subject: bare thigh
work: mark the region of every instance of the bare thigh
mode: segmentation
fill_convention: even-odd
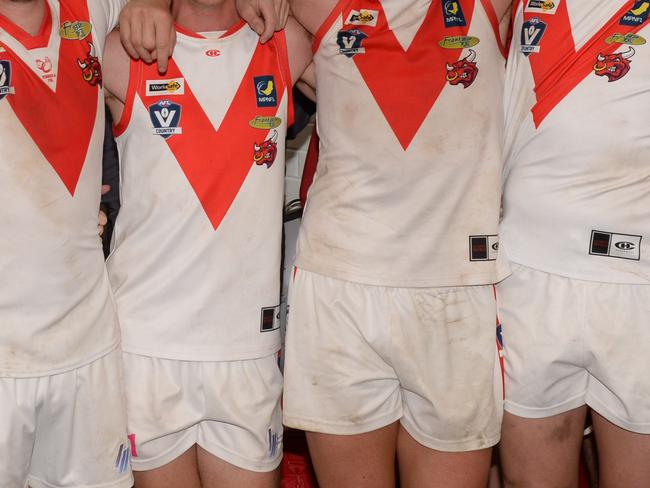
[[[507,412],[504,414],[500,452],[505,488],[576,488],[578,484],[580,452],[587,409],[586,405],[558,415],[540,419],[518,417]]]
[[[181,486],[184,488],[201,488],[201,481],[199,475],[197,457],[197,446],[195,444],[180,456],[169,463],[159,468],[145,471],[134,471],[135,483],[135,488],[177,488]]]
[[[275,488],[280,486],[280,472],[279,468],[269,472],[257,472],[243,469],[227,462],[211,454],[199,446],[197,446],[197,455],[199,472],[202,485],[203,488]]]
[[[320,488],[395,488],[395,463],[397,439],[399,423],[395,422],[387,426],[367,433],[352,435],[337,435],[308,432],[307,439],[318,481]]]
[[[431,449],[417,442],[404,428],[400,426],[398,437],[398,443],[397,454],[399,462],[400,484],[401,488],[485,488],[488,482],[491,460],[491,448],[462,452],[445,452]]]

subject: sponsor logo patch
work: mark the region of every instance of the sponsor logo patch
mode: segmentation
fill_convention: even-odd
[[[547,24],[542,21],[535,16],[523,24],[521,34],[521,51],[526,57],[533,53],[537,53],[541,50],[539,44],[544,34],[547,27]]]
[[[647,19],[650,12],[650,1],[645,1],[636,1],[633,6],[619,21],[620,25],[634,26],[638,26],[644,23]]]
[[[359,25],[364,25],[374,27],[377,25],[377,20],[380,13],[376,10],[370,10],[363,9],[359,10],[352,10],[349,14],[344,24]]]
[[[11,72],[12,74],[11,62],[3,59],[0,63],[0,100],[11,94],[15,94],[15,90],[13,86],[11,86]]]
[[[261,309],[261,318],[260,331],[261,333],[274,331],[280,328],[280,305],[273,307],[266,307]]]
[[[460,0],[441,0],[443,9],[444,23],[446,28],[463,26],[467,25],[466,19],[463,12]]]
[[[524,11],[530,13],[555,14],[559,5],[561,0],[527,0],[526,6]]]
[[[115,470],[119,473],[124,473],[128,472],[129,467],[130,455],[130,447],[124,444],[120,444],[115,462]]]
[[[475,46],[479,44],[480,40],[479,38],[471,36],[447,36],[438,42],[438,44],[441,48],[448,49],[461,49],[470,48]]]
[[[180,123],[182,107],[178,104],[172,102],[168,100],[162,100],[149,106],[150,118],[153,124],[153,134],[158,135],[166,139],[174,135],[182,134],[182,127],[180,127]]]
[[[350,30],[342,30],[337,33],[337,43],[339,47],[339,53],[344,55],[350,58],[358,54],[363,54],[366,52],[362,44],[367,35],[363,32],[357,29],[352,29]]]
[[[497,259],[499,243],[498,235],[478,235],[478,236],[469,236],[469,251],[470,261],[493,261]]]
[[[258,107],[276,107],[278,102],[274,77],[270,75],[254,77],[254,82],[257,104]]]
[[[605,39],[606,44],[611,44],[618,43],[633,46],[638,46],[646,44],[646,39],[643,37],[632,33],[628,33],[624,35],[617,33]]]
[[[267,130],[274,129],[281,125],[282,121],[281,117],[269,116],[262,116],[258,115],[253,119],[249,121],[249,126],[253,128],[258,129]]]
[[[146,80],[146,96],[167,95],[180,95],[184,94],[184,78],[173,78],[175,79],[155,80]]]
[[[216,49],[210,49],[205,51],[205,55],[209,57],[217,57],[221,55],[221,54],[220,50]]]
[[[82,40],[89,36],[92,31],[92,27],[89,22],[81,21],[66,21],[62,23],[59,32],[59,34],[62,39],[71,40]]]
[[[640,260],[640,249],[642,237],[637,235],[619,234],[602,231],[592,230],[590,242],[589,253],[591,255],[608,257],[635,260]]]

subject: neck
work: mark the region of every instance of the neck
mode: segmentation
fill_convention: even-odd
[[[172,9],[172,14],[176,22],[186,28],[194,32],[205,32],[227,30],[238,22],[240,18],[237,12],[234,0],[173,0]]]
[[[46,5],[45,0],[0,0],[0,14],[27,32],[31,35],[37,35],[44,18]]]

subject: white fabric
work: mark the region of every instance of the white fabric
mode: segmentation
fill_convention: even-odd
[[[650,313],[650,286],[592,282],[571,279],[515,265],[512,276],[497,285],[497,301],[502,325],[505,357],[506,410],[521,417],[542,418],[562,413],[586,404],[616,425],[630,431],[650,434],[650,379],[647,373],[650,369],[650,329],[647,324]]]
[[[160,467],[172,461],[196,443],[215,456],[243,469],[262,472],[274,470],[279,464],[282,456],[282,422],[280,406],[282,379],[275,354],[260,359],[220,362],[167,360],[124,353],[125,377],[129,430],[134,437],[135,447],[133,462],[133,470],[148,470]]]
[[[28,482],[31,488],[130,488],[133,483],[129,463],[130,444],[126,434],[126,418],[122,385],[120,353],[117,349],[91,363],[65,373],[33,378],[0,378],[0,453],[0,483],[3,488],[25,488]]]
[[[121,189],[122,205],[115,229],[113,250],[107,264],[119,311],[123,351],[171,359],[216,361],[246,359],[268,355],[280,349],[279,320],[274,318],[269,330],[262,330],[263,313],[278,316],[279,297],[285,138],[287,123],[287,92],[281,93],[278,80],[283,76],[282,63],[287,64],[286,56],[280,50],[274,54],[273,71],[253,74],[275,76],[278,102],[277,115],[282,123],[273,130],[257,130],[259,144],[277,131],[277,157],[270,167],[253,163],[253,144],[235,132],[227,134],[220,147],[210,147],[208,151],[196,147],[192,157],[205,160],[211,151],[222,154],[238,144],[250,149],[250,170],[224,218],[215,229],[175,155],[165,139],[153,133],[149,107],[157,98],[136,96],[125,131],[117,137],[121,161]],[[253,86],[255,81],[244,77],[254,52],[259,44],[259,37],[246,26],[229,35],[216,39],[194,38],[179,32],[173,58],[184,77],[179,81],[185,93],[192,92],[215,129],[219,130],[229,109],[239,118],[246,107],[232,107],[231,103],[239,87]],[[187,120],[198,115],[188,111],[187,106],[182,106],[180,124],[184,131],[182,144],[198,144],[207,134],[188,131]],[[244,125],[261,113],[262,108],[246,115]],[[179,95],[168,95],[169,101],[185,103]],[[207,52],[220,53],[212,58]]]
[[[19,377],[38,376],[70,370],[92,361],[115,347],[118,341],[117,324],[104,265],[101,243],[97,235],[97,215],[100,197],[102,146],[104,134],[104,104],[101,89],[94,107],[81,106],[72,99],[68,102],[70,111],[96,110],[93,129],[82,170],[74,194],[70,193],[14,112],[9,102],[11,97],[30,97],[36,109],[41,106],[32,89],[18,86],[15,94],[10,94],[0,100],[0,226],[2,233],[0,246],[0,377]],[[59,27],[64,20],[59,17],[59,2],[50,0],[46,5],[52,13],[52,30],[47,46],[29,50],[0,27],[0,43],[10,49],[37,74],[36,60],[50,58],[52,73],[57,75],[60,43],[81,42],[59,38]],[[100,60],[106,34],[116,23],[120,2],[93,2],[89,2],[93,41]],[[35,78],[34,83],[44,83],[54,91],[60,83]],[[81,77],[80,68],[74,63],[63,68]],[[7,52],[0,52],[0,60],[7,58]],[[87,140],[79,139],[73,143],[88,144]],[[20,67],[12,66],[14,75]]]
[[[646,108],[650,102],[650,44],[631,46],[636,53],[630,58],[630,71],[618,80],[611,82],[591,70],[536,128],[531,110],[536,101],[531,63],[544,52],[561,48],[550,43],[551,28],[546,29],[539,43],[540,53],[522,54],[521,34],[524,20],[521,1],[519,6],[514,23],[514,31],[507,70],[505,111],[506,119],[506,154],[503,221],[501,227],[500,258],[551,273],[578,279],[617,283],[650,284],[650,169],[650,113]],[[624,4],[624,0],[562,0],[569,12],[571,33],[562,34],[562,42],[571,42],[571,34],[578,49],[585,45]],[[610,250],[602,255],[590,253],[594,230],[610,234]],[[616,30],[622,35],[632,29],[616,20]],[[636,34],[650,40],[650,29],[647,24]],[[548,21],[553,15],[540,14],[537,19]],[[630,46],[622,45],[615,52],[627,52]],[[608,45],[605,39],[598,41],[603,51]],[[576,65],[563,75],[568,78]],[[598,61],[595,54],[590,67]]]
[[[492,286],[411,289],[378,287],[337,280],[298,269],[290,291],[291,309],[287,331],[285,359],[284,422],[287,426],[310,431],[342,435],[365,433],[399,420],[408,432],[421,444],[441,451],[463,451],[487,448],[497,443],[500,437],[502,406],[501,372],[496,351],[495,319],[496,308]]]
[[[426,52],[444,52],[446,57],[425,67],[433,78],[445,83],[440,95],[406,148],[402,146],[355,63],[372,53],[389,53],[387,46],[362,47],[366,51],[350,57],[342,54],[336,38],[340,31],[363,29],[366,34],[365,45],[376,36],[386,41],[392,34],[373,26],[343,23],[367,4],[371,10],[378,7],[373,3],[353,0],[339,3],[344,12],[322,27],[324,32],[314,58],[318,82],[318,103],[317,122],[320,139],[320,152],[317,170],[310,190],[298,242],[297,265],[304,269],[340,279],[383,286],[449,286],[493,283],[507,274],[507,265],[498,271],[494,261],[469,261],[469,238],[473,235],[493,235],[491,244],[496,250],[500,194],[502,119],[501,108],[504,59],[499,50],[496,36],[480,1],[476,1],[469,34],[481,40],[473,49],[477,54],[478,77],[470,87],[452,86],[445,82],[446,63],[471,54],[468,49],[442,49],[436,43],[453,34],[440,20],[437,35],[418,48]],[[415,31],[421,27],[430,2],[393,3],[385,1],[389,23],[399,43],[389,51],[397,56],[414,42]],[[393,77],[391,92],[414,104],[423,104],[412,96],[421,86],[402,87],[397,81],[408,81],[411,67],[388,70],[382,57],[374,66],[374,78]],[[411,106],[405,103],[401,115],[402,120],[412,117]],[[440,9],[439,1],[431,8]]]

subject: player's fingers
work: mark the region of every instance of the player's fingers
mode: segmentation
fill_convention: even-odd
[[[263,18],[264,24],[263,32],[260,36],[260,42],[264,43],[268,41],[272,36],[275,30],[276,26],[278,22],[278,15],[275,9],[274,2],[270,1],[262,1],[259,6],[260,12]]]
[[[158,70],[161,74],[166,72],[168,60],[171,54],[172,45],[170,44],[172,40],[169,30],[164,27],[159,25],[160,26],[156,26],[156,55]]]
[[[110,185],[104,184],[101,187],[101,194],[104,195],[109,192],[111,188]]]
[[[260,36],[264,31],[264,22],[262,18],[254,8],[247,3],[239,12],[241,17],[250,27],[253,30]]]
[[[278,0],[280,3],[279,11],[276,7],[276,10],[279,12],[278,17],[278,22],[275,29],[277,31],[283,29],[286,25],[290,12],[290,3],[286,0]]]
[[[126,22],[120,23],[120,27],[119,31],[122,44],[126,51],[132,58],[137,59],[139,58],[139,56],[131,41],[131,30],[130,23],[125,21]]]
[[[107,216],[105,212],[100,210],[98,215],[98,219],[99,225],[103,226],[107,224],[108,220]]]
[[[154,21],[148,18],[143,20],[142,27],[142,47],[149,53],[151,61],[155,59],[157,44],[156,30]]]
[[[134,47],[137,52],[139,58],[143,59],[147,63],[151,63],[152,60],[149,51],[143,46],[144,26],[145,22],[142,18],[138,17],[138,20],[134,19],[131,25],[131,41]]]

